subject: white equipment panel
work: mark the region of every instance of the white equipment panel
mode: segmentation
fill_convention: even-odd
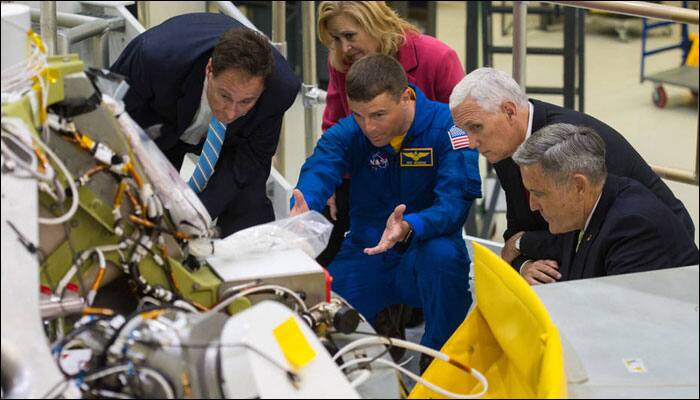
[[[699,398],[699,337],[698,294],[699,289],[698,266],[692,266],[542,285],[533,287],[543,302],[562,335],[570,398]]]

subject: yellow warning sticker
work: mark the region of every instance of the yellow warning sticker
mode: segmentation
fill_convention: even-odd
[[[275,338],[283,352],[286,358],[293,367],[297,369],[301,369],[314,359],[316,355],[294,318],[292,316],[273,330]]]

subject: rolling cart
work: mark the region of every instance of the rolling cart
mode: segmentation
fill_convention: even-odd
[[[668,100],[663,84],[678,86],[690,89],[693,94],[697,96],[699,83],[698,66],[698,34],[689,35],[687,24],[682,24],[681,31],[681,41],[679,44],[648,50],[646,40],[649,31],[660,27],[672,25],[674,22],[650,22],[645,18],[643,19],[642,38],[642,52],[640,74],[640,82],[650,81],[655,83],[655,88],[652,94],[653,103],[660,108],[664,108]],[[669,70],[659,72],[649,75],[645,75],[645,61],[648,56],[680,48],[682,51],[682,61],[680,66]],[[688,8],[688,1],[683,1],[683,7]]]

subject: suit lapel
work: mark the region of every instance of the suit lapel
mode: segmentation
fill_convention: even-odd
[[[572,264],[575,262],[575,254],[576,242],[578,235],[578,231],[567,233],[560,236],[563,243],[561,247],[562,251],[559,267],[559,271],[562,276],[561,280],[564,281],[572,279],[571,275],[573,268]]]
[[[547,113],[546,108],[546,104],[534,99],[528,99],[533,105],[533,115],[532,134],[538,130],[547,125]]]
[[[180,137],[185,130],[191,124],[195,114],[200,104],[205,76],[205,67],[209,57],[205,57],[194,64],[190,72],[182,83],[180,97],[177,103],[177,137]]]
[[[590,251],[605,221],[608,211],[614,202],[617,189],[617,182],[614,177],[608,176],[600,199],[594,211],[588,226],[582,237],[581,241],[574,257],[574,261],[572,269],[572,279],[581,279],[586,277],[593,276],[593,269],[597,267],[598,260],[593,260],[593,265],[587,262]]]

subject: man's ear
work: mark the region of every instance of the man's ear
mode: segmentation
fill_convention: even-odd
[[[402,94],[400,98],[401,101],[404,102],[415,100],[415,98],[414,91],[409,87],[407,87]]]
[[[212,63],[212,58],[210,57],[207,64],[205,68],[205,73],[208,77],[212,72],[213,70]]]
[[[516,116],[517,112],[517,107],[515,103],[509,100],[506,100],[501,103],[501,110],[506,114],[508,119],[511,120]]]
[[[590,182],[588,178],[584,175],[579,173],[575,173],[572,177],[572,184],[574,189],[578,195],[583,195],[587,193],[592,187]]]

